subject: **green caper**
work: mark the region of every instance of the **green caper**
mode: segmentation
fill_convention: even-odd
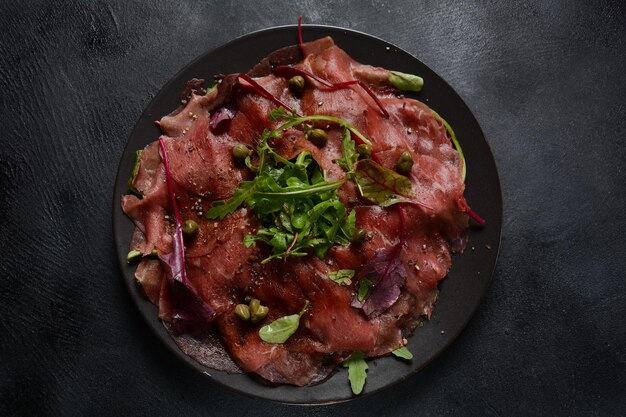
[[[148,256],[152,259],[158,259],[158,251],[155,247]]]
[[[235,314],[242,320],[246,321],[250,319],[250,310],[248,305],[244,304],[238,304],[235,308]]]
[[[372,149],[371,145],[367,144],[364,143],[357,146],[357,151],[359,154],[361,158],[369,158],[371,155]]]
[[[195,236],[198,232],[199,227],[197,223],[193,220],[187,220],[183,222],[182,227],[182,231],[184,236],[190,238]]]
[[[257,313],[257,312],[261,306],[260,300],[254,298],[252,299],[251,299],[249,304],[250,312],[253,314]]]
[[[261,305],[256,312],[251,314],[251,320],[254,324],[255,323],[261,320],[265,317],[266,317],[269,311],[269,308]]]
[[[289,79],[288,84],[290,90],[293,94],[298,95],[302,94],[303,91],[306,83],[305,78],[299,75],[297,75]]]
[[[327,143],[328,139],[327,133],[325,131],[321,129],[316,128],[308,131],[307,135],[306,133],[306,138],[311,142],[318,147],[322,147]]]
[[[232,149],[232,153],[235,160],[240,161],[244,161],[247,156],[251,153],[251,150],[244,144],[236,144]]]
[[[360,244],[364,243],[367,237],[367,231],[363,229],[360,229],[356,231],[352,237],[351,242],[355,244]]]
[[[405,175],[409,173],[410,172],[414,162],[412,157],[411,155],[408,151],[404,151],[401,155],[396,164],[396,169],[398,173]]]

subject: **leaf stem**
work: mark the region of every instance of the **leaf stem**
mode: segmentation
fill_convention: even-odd
[[[460,204],[463,211],[464,211],[473,219],[480,225],[484,225],[486,221],[485,219],[484,219],[471,209],[467,203],[464,199],[461,199],[461,200]]]
[[[465,181],[466,177],[466,163],[463,151],[459,142],[452,128],[448,122],[444,119],[435,111],[431,109],[432,113],[441,121],[449,135],[451,140],[461,159],[463,164],[462,171],[462,180]]]
[[[308,77],[314,80],[328,88],[332,88],[334,84],[318,76],[307,70],[291,66],[285,65],[281,65],[283,66],[278,66],[272,70],[272,72],[279,75],[283,74],[287,76],[291,76],[294,74],[296,74]]]
[[[292,191],[287,189],[287,191],[277,192],[256,192],[255,195],[262,197],[300,197],[323,192],[328,191],[334,190],[344,184],[345,179],[335,182],[327,183],[320,186],[303,189],[296,189]]]
[[[368,95],[372,98],[380,109],[382,114],[385,118],[389,118],[389,114],[382,104],[382,103],[369,86],[368,86],[363,82],[359,80],[352,80],[333,84],[332,90],[344,89],[350,86],[354,85],[358,85],[365,90]]]
[[[398,204],[398,209],[400,221],[400,245],[402,246],[405,242],[405,235],[406,221],[404,211],[402,207],[402,204]]]
[[[188,280],[185,265],[185,249],[183,240],[182,225],[182,221],[175,196],[167,153],[165,147],[164,140],[160,137],[159,144],[162,158],[165,170],[166,180],[175,221],[175,230],[172,237],[173,241],[173,253],[179,258],[178,262],[180,266],[180,278],[182,283],[187,284]]]
[[[345,89],[353,85],[358,85],[373,99],[385,118],[389,118],[389,114],[378,97],[376,95],[369,86],[360,80],[355,79],[341,82],[333,83],[322,78],[314,74],[309,71],[291,66],[278,66],[271,71],[275,73],[281,73],[289,75],[292,74],[296,74],[308,77],[320,83],[331,91],[342,89]]]
[[[298,232],[296,231],[294,235],[294,238],[290,245],[287,249],[285,253],[285,254],[289,254],[289,253],[294,246],[298,238]]]
[[[276,104],[277,106],[281,106],[290,112],[294,111],[287,105],[273,95],[254,80],[246,74],[240,73],[236,76],[242,79],[248,83],[258,94],[262,96]]]
[[[349,130],[353,134],[358,137],[361,142],[372,146],[372,142],[354,127],[353,125],[342,119],[337,117],[324,115],[306,115],[304,116],[299,116],[291,119],[291,120],[277,128],[276,130],[285,130],[289,128],[303,123],[309,121],[326,121],[335,123]],[[288,116],[285,118],[290,118],[293,116]],[[286,107],[285,110],[289,110]]]

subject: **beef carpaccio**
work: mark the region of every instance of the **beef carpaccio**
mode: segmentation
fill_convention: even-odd
[[[135,277],[149,299],[158,307],[160,317],[181,349],[206,366],[233,372],[242,371],[256,374],[268,381],[302,386],[322,381],[355,351],[370,357],[385,355],[401,347],[420,321],[430,316],[437,298],[437,284],[451,268],[451,252],[462,252],[467,240],[468,208],[464,198],[464,159],[454,147],[443,120],[424,103],[404,97],[390,80],[390,71],[356,62],[329,38],[324,38],[275,52],[246,74],[223,75],[215,88],[205,89],[197,79],[187,85],[180,108],[160,120],[161,138],[143,149],[129,184],[134,193],[122,197],[122,209],[136,225],[130,249],[141,254]],[[292,126],[267,140],[274,152],[289,161],[307,151],[328,183],[341,182],[334,192],[340,202],[355,219],[354,229],[360,238],[329,245],[321,256],[310,249],[305,256],[278,256],[268,262],[261,262],[273,254],[271,246],[261,242],[244,245],[245,238],[264,227],[264,218],[244,203],[223,217],[206,215],[218,202],[230,199],[243,182],[254,179],[255,152],[246,164],[236,160],[232,148],[242,145],[254,151],[264,131],[272,131],[285,122],[268,116],[281,105],[291,117],[313,115],[333,116],[347,123],[343,126],[331,121],[318,121]],[[171,285],[166,257],[173,252],[176,223],[167,178],[169,172],[181,220],[193,220],[198,227],[192,239],[185,239],[184,268],[191,293],[212,312],[205,325],[178,327],[176,319],[185,314],[185,299]],[[338,162],[345,158],[346,124],[372,143],[354,163],[355,169],[375,167],[385,173],[400,171],[409,182],[407,191],[395,202],[393,183],[384,204],[366,193],[356,174]],[[282,343],[268,343],[259,336],[261,327],[293,314],[302,314],[295,332]],[[267,308],[267,315],[256,323],[242,319],[235,306],[248,304],[254,298]],[[311,141],[310,129],[322,129],[326,135],[324,143]],[[343,282],[331,279],[334,271],[353,271]],[[294,89],[292,77],[300,75],[306,83]],[[355,145],[364,144],[360,136],[349,131]],[[399,160],[408,156],[413,163],[399,168]],[[164,151],[169,161],[168,172],[163,162]]]

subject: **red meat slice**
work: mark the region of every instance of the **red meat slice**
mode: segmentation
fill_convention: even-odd
[[[203,96],[192,92],[182,108],[160,120],[182,217],[198,222],[199,234],[187,244],[187,275],[200,296],[216,311],[214,328],[228,353],[243,371],[255,373],[272,382],[304,385],[324,380],[352,351],[361,351],[372,357],[387,354],[397,348],[423,317],[430,317],[437,295],[437,285],[451,267],[451,250],[463,250],[469,217],[464,213],[462,162],[440,122],[424,103],[392,95],[387,81],[388,71],[357,63],[327,37],[304,45],[305,59],[294,65],[333,83],[359,79],[370,84],[390,115],[385,118],[373,99],[358,84],[335,92],[308,78],[304,94],[298,98],[289,91],[286,79],[270,74],[270,59],[255,67],[254,74],[268,74],[254,80],[266,90],[302,114],[320,114],[337,116],[352,124],[372,141],[376,160],[391,170],[402,152],[410,151],[415,163],[409,176],[416,198],[434,209],[404,207],[407,234],[399,256],[408,274],[399,299],[378,317],[369,320],[361,311],[350,306],[359,283],[342,286],[330,280],[328,274],[339,269],[360,270],[379,249],[399,244],[400,218],[396,207],[380,208],[362,199],[352,181],[346,181],[339,191],[341,201],[356,212],[357,226],[368,231],[371,238],[361,245],[334,246],[322,261],[312,255],[285,262],[278,260],[262,266],[259,261],[269,255],[266,247],[244,248],[243,237],[258,230],[258,219],[243,207],[220,221],[205,219],[203,215],[215,200],[229,198],[242,181],[252,174],[234,162],[230,152],[235,144],[244,143],[254,147],[263,130],[278,127],[266,117],[276,104],[260,96],[244,81],[239,82],[230,103],[236,114],[212,129],[208,120],[218,106],[218,90]],[[161,254],[171,251],[172,223],[162,164],[156,142],[145,147],[133,186],[143,193],[143,197],[123,196],[122,208],[137,225],[131,246],[147,255],[155,247]],[[334,162],[341,157],[342,129],[331,124],[319,124],[329,133],[328,145],[319,148],[308,141],[300,128],[292,128],[270,144],[279,153],[289,159],[304,151],[309,151],[331,181],[345,178],[345,172]],[[159,285],[163,274],[158,261],[142,260],[135,274],[150,300],[158,304],[162,317],[170,308],[167,285]],[[294,335],[283,344],[267,344],[257,335],[260,326],[283,316],[298,313],[308,300],[310,305]],[[210,339],[174,338],[182,350],[206,365],[224,369],[223,356],[212,357],[221,346]],[[240,321],[233,308],[253,297],[260,299],[270,312],[262,324]],[[289,56],[299,55],[289,48]],[[204,339],[208,349],[200,349]]]

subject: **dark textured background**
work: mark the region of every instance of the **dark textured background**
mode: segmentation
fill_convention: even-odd
[[[273,416],[558,415],[626,415],[626,193],[626,104],[626,8],[618,2],[491,2],[473,6],[464,2],[350,1],[334,4],[272,0],[251,5],[244,1],[151,3],[43,1],[0,5],[0,141],[0,248],[0,415],[202,415]],[[379,394],[336,406],[301,408],[248,399],[219,387],[189,369],[161,345],[142,320],[125,289],[115,258],[110,219],[114,176],[125,141],[145,105],[171,76],[201,53],[245,33],[270,26],[294,23],[301,13],[307,22],[342,26],[371,33],[413,53],[447,80],[463,97],[480,122],[498,163],[504,198],[503,242],[494,280],[481,308],[457,342],[425,370],[402,384]]]

